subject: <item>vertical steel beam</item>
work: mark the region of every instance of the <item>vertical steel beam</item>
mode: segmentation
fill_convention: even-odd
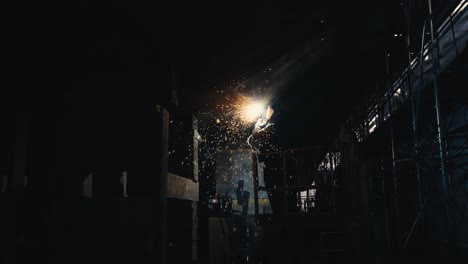
[[[396,169],[395,154],[395,147],[394,136],[393,125],[391,121],[390,124],[391,141],[392,159],[392,173],[393,179],[394,195],[395,217],[396,233],[397,247],[400,248],[401,246],[400,222],[399,210],[398,191],[398,186]]]
[[[287,185],[287,167],[286,156],[287,152],[286,151],[282,153],[283,163],[283,190],[284,208],[284,216],[286,219],[287,213],[288,194]]]
[[[440,102],[438,88],[438,58],[436,58],[436,54],[437,40],[435,36],[434,37],[433,18],[431,0],[428,0],[429,21],[430,25],[431,44],[432,66],[432,76],[434,88],[435,104],[437,127],[437,138],[439,146],[440,169],[442,180],[442,185],[445,202],[446,206],[446,210],[447,232],[449,232],[450,223],[449,222],[449,216],[448,199],[446,181],[445,156],[443,140],[443,136],[441,126],[442,121],[441,120]]]
[[[405,43],[407,52],[408,66],[407,74],[409,91],[410,96],[412,117],[413,141],[413,151],[416,156],[418,152],[417,123],[417,114],[415,108],[416,103],[414,98],[414,94],[412,80],[411,55],[410,24],[411,20],[410,15],[411,8],[409,3],[405,11],[405,20],[407,28],[406,39]],[[417,180],[419,213],[420,215],[422,229],[424,230],[425,227],[424,223],[423,204],[421,186],[421,180],[420,165],[417,158],[416,160],[416,174]],[[394,142],[393,125],[391,124],[392,149],[393,163],[395,163]],[[396,173],[395,164],[393,164],[394,175],[394,179],[396,182]],[[424,24],[423,29],[422,41],[424,41],[424,36],[425,26]],[[395,184],[395,194],[397,194],[396,183]],[[400,239],[398,236],[398,245],[400,245]],[[419,99],[419,92],[418,94],[418,101]],[[421,51],[421,57],[423,54]]]
[[[449,15],[451,31],[454,44],[455,52],[456,52],[456,56],[457,58],[459,54],[457,42],[455,32],[453,26],[453,20],[451,12]]]
[[[258,178],[258,158],[255,151],[252,151],[252,166],[254,189],[254,197],[255,217],[255,222],[258,223],[259,210],[259,206],[258,199],[259,199],[258,194],[259,179]]]
[[[167,197],[168,167],[168,151],[169,129],[169,112],[162,107],[158,106],[157,110],[161,118],[161,128],[160,149],[158,150],[159,161],[157,161],[159,169],[155,187],[158,188],[158,197],[154,197],[155,208],[154,209],[154,215],[156,219],[156,247],[158,263],[167,263]]]
[[[197,262],[198,258],[198,212],[197,207],[198,209],[197,201],[192,201],[192,260],[195,264]]]
[[[395,214],[395,220],[397,241],[397,245],[399,246],[401,242],[400,236],[399,223],[399,210],[398,197],[397,178],[395,156],[395,146],[393,128],[393,121],[390,116],[389,124],[390,123],[391,140],[392,154],[392,170],[393,182],[394,192]],[[386,67],[387,85],[387,89],[389,92],[391,88],[390,81],[390,77],[389,68],[388,55],[386,52],[385,57]],[[391,99],[388,100],[389,104],[390,113],[391,115],[391,110],[393,106],[392,101]],[[419,185],[418,186],[418,190],[420,190]],[[411,91],[410,89],[410,93],[411,95]]]
[[[416,94],[416,102],[414,102],[414,95],[411,91],[411,99],[413,119],[413,125],[412,123],[413,131],[413,137],[414,143],[413,150],[416,157],[418,154],[418,148],[417,128],[419,113],[420,99],[420,95],[422,90],[423,82],[423,69],[424,49],[424,45],[426,26],[426,22],[424,22],[422,32],[421,42],[420,57],[420,62],[419,83]],[[416,170],[418,189],[419,211],[416,218],[413,223],[412,227],[403,244],[403,248],[406,248],[407,245],[416,225],[421,217],[421,223],[423,231],[425,227],[424,222],[422,215],[423,206],[422,197],[420,189],[420,169],[418,160],[416,158]]]
[[[199,161],[198,153],[200,136],[198,132],[198,119],[194,116],[192,116],[192,120],[193,138],[193,162],[193,180],[198,183],[199,171],[199,165],[198,159]]]
[[[333,211],[336,210],[335,193],[335,182],[336,172],[337,162],[336,151],[333,147],[331,151],[332,155],[332,161],[331,180],[331,199],[332,203],[331,206]]]
[[[425,32],[426,30],[426,22],[424,22],[423,27],[421,41],[420,57],[419,84],[417,90],[418,88],[416,95],[415,116],[413,118],[414,125],[414,129],[417,130],[418,119],[419,115],[420,101],[420,95],[422,90],[423,84],[423,71],[424,51]]]

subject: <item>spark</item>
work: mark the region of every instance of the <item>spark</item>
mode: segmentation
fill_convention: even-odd
[[[265,110],[265,105],[261,102],[252,102],[246,105],[245,105],[241,111],[241,118],[247,121],[249,121],[251,122],[255,120],[261,116]]]
[[[234,118],[240,121],[245,125],[251,125],[264,113],[267,108],[267,103],[263,100],[258,100],[258,99],[241,94],[237,94],[235,97],[234,102],[226,108],[232,108],[233,114],[234,114]]]
[[[219,98],[213,108],[203,113],[210,115],[211,122],[200,128],[199,134],[204,138],[205,144],[202,145],[203,150],[206,154],[209,161],[205,162],[201,167],[205,170],[214,165],[216,158],[212,155],[220,151],[231,150],[234,148],[240,149],[253,148],[249,142],[253,134],[264,130],[271,125],[270,119],[274,113],[273,108],[269,105],[269,101],[272,96],[259,89],[254,94],[251,90],[248,94],[238,91],[226,92],[225,90],[223,95],[215,97]],[[268,137],[275,131],[266,131],[265,135]],[[221,182],[227,179],[220,178]],[[210,174],[203,177],[210,177]]]

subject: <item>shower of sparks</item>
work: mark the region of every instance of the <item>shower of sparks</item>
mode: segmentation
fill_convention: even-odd
[[[226,94],[222,93],[223,102],[216,105],[209,114],[213,121],[202,129],[205,131],[199,131],[207,137],[209,145],[216,146],[216,150],[229,149],[253,148],[249,141],[253,134],[272,125],[269,121],[274,112],[271,106],[269,106],[268,100],[259,97],[251,96],[242,93]]]
[[[247,141],[248,145],[252,148],[255,148],[251,145],[250,141],[254,135],[256,133],[263,132],[270,126],[274,124],[269,122],[269,121],[274,112],[273,108],[270,106],[268,106],[261,116],[261,118],[259,118],[255,124],[255,126],[251,134],[247,139]]]
[[[244,124],[245,126],[249,126],[253,124],[263,115],[267,108],[266,102],[250,97],[241,94],[237,94],[230,102],[227,107],[230,108],[227,114]]]
[[[214,100],[218,104],[210,106],[206,105],[209,111],[200,113],[205,116],[203,125],[198,128],[202,139],[200,149],[201,154],[200,171],[200,177],[205,177],[207,180],[212,181],[211,189],[205,193],[211,197],[217,197],[217,195],[226,195],[234,199],[233,194],[228,191],[236,187],[239,179],[244,178],[251,172],[251,155],[250,149],[258,149],[266,142],[271,143],[272,151],[277,150],[275,146],[269,141],[274,133],[275,129],[266,129],[273,125],[270,120],[275,111],[269,104],[272,97],[264,90],[259,89],[248,94],[237,91],[228,92],[224,91],[219,91],[213,96]],[[215,187],[227,185],[229,189],[223,190]],[[225,158],[219,158],[224,155],[229,155]],[[255,136],[261,133],[261,137]]]
[[[261,102],[252,102],[243,106],[241,111],[240,112],[240,117],[245,120],[245,121],[250,122],[257,120],[263,113],[266,109],[265,105]]]
[[[237,170],[241,164],[251,164],[251,155],[250,149],[254,148],[257,149],[264,142],[268,141],[275,132],[266,128],[272,125],[270,119],[274,113],[273,108],[269,106],[271,97],[267,91],[258,89],[249,93],[245,93],[237,91],[225,92],[227,91],[218,91],[213,96],[213,101],[218,103],[214,105],[206,105],[208,111],[199,113],[204,116],[203,122],[198,131],[201,136],[200,155],[200,176],[211,182],[210,189],[205,193],[211,197],[217,197],[217,185],[227,184],[235,189],[237,185],[239,177],[251,171],[251,167],[241,169]],[[220,153],[232,153],[231,156],[225,159],[220,159]],[[254,135],[258,132],[262,132],[262,139],[258,140]],[[240,151],[245,155],[234,155]],[[235,195],[231,198],[235,199]]]

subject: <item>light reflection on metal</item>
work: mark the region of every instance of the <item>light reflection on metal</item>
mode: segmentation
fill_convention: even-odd
[[[253,147],[250,142],[251,139],[255,133],[258,133],[263,131],[269,127],[270,126],[275,124],[269,122],[274,112],[273,108],[269,105],[266,110],[264,110],[261,116],[257,121],[251,135],[247,138],[247,142],[250,147],[253,148]]]
[[[430,40],[423,45],[420,53],[411,60],[411,66],[403,70],[401,74],[393,83],[388,91],[382,97],[376,97],[371,101],[364,117],[358,124],[354,124],[354,131],[359,142],[363,141],[379,127],[380,123],[389,119],[391,115],[397,111],[404,101],[409,98],[408,89],[407,85],[404,80],[407,78],[409,72],[419,66],[424,67],[424,72],[430,72],[431,68]],[[440,59],[439,69],[444,70],[456,57],[455,51],[456,47],[464,47],[467,41],[466,26],[466,9],[468,2],[464,0],[454,9],[451,15],[446,18],[442,24],[438,27],[437,32],[439,36],[438,41],[442,47],[448,47],[444,51],[445,56]],[[371,125],[372,121],[376,118],[379,112],[383,112],[382,119],[377,118],[378,121],[376,125]],[[454,29],[457,34],[457,39],[452,38]],[[429,81],[422,77],[424,84]],[[398,96],[397,94],[400,87],[402,92]],[[416,76],[412,75],[411,78],[419,78]],[[417,61],[419,56],[422,61]],[[390,103],[393,107],[387,107]]]

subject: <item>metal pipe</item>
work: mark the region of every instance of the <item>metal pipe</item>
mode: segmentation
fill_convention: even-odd
[[[286,152],[284,152],[283,155],[283,185],[284,191],[283,189],[284,207],[284,215],[286,218],[287,214],[287,205],[288,199],[287,180],[287,175],[286,164],[287,166],[286,159]]]
[[[419,84],[416,96],[416,106],[413,105],[415,104],[414,99],[413,93],[411,90],[410,97],[412,105],[413,121],[413,140],[414,144],[413,149],[415,157],[418,155],[418,144],[419,146],[417,128],[419,113],[420,100],[423,81],[423,68],[424,46],[424,42],[426,26],[424,22],[421,42],[420,63],[420,73]],[[424,217],[423,211],[421,185],[421,172],[420,165],[418,160],[416,157],[416,173],[418,188],[418,194],[419,208],[421,216],[421,221],[422,229],[425,229]]]
[[[447,192],[446,181],[445,158],[444,152],[443,148],[441,122],[440,103],[438,89],[438,81],[437,77],[438,71],[438,62],[435,56],[436,40],[434,36],[433,21],[433,16],[432,11],[431,0],[428,0],[429,21],[430,25],[431,43],[432,65],[432,75],[434,87],[435,104],[437,125],[437,138],[439,146],[440,168],[442,179],[442,184],[445,202],[446,204],[447,232],[449,232],[449,213]]]
[[[406,248],[410,238],[411,238],[411,236],[418,221],[421,215],[419,211],[417,215],[417,216],[415,220],[416,221],[414,221],[409,233],[408,234],[407,238],[405,240],[403,247]]]
[[[407,30],[405,41],[407,52],[408,66],[408,70],[406,71],[408,79],[408,90],[410,94],[410,98],[411,97],[412,89],[412,69],[411,64],[412,60],[411,58],[411,54],[410,29],[410,7],[409,4],[407,9],[405,9],[405,14]]]
[[[385,228],[386,230],[386,246],[389,250],[391,247],[391,238],[389,224],[389,217],[388,198],[388,194],[385,190],[389,187],[386,187],[387,182],[386,184],[387,179],[386,174],[383,168],[383,164],[384,162],[381,158],[380,162],[382,182],[383,203],[384,207]]]
[[[407,27],[406,45],[408,62],[408,68],[407,73],[409,90],[411,105],[412,118],[413,138],[413,150],[417,155],[417,149],[418,143],[416,123],[417,123],[417,117],[415,109],[415,102],[413,94],[414,94],[412,84],[411,77],[412,79],[411,62],[410,37],[410,30],[409,5],[407,11],[406,9],[405,15]],[[416,175],[417,181],[418,195],[419,207],[420,215],[423,216],[422,207],[422,196],[420,174],[420,168],[418,160],[416,158]],[[393,145],[394,144],[393,139],[393,127],[391,123],[392,145],[392,152],[393,160],[395,160]],[[421,216],[421,221],[423,230],[424,230],[424,220]],[[423,27],[423,39],[424,35],[425,27]],[[396,180],[396,172],[394,175],[394,180]]]
[[[393,180],[394,194],[395,216],[396,231],[397,247],[400,248],[401,246],[400,230],[399,209],[398,195],[397,178],[396,170],[395,149],[394,138],[393,125],[391,121],[390,122],[391,141],[392,159],[392,172]]]
[[[420,96],[423,84],[423,69],[424,49],[425,32],[426,28],[426,22],[424,22],[423,27],[421,41],[420,60],[420,65],[419,80],[419,84],[416,96],[416,111],[414,128],[417,130],[418,119],[419,115],[420,101]]]
[[[168,168],[168,151],[169,129],[169,112],[161,106],[157,106],[157,110],[158,114],[161,118],[161,128],[160,149],[158,149],[160,159],[159,162],[159,169],[156,182],[157,184],[157,196],[153,197],[154,203],[154,210],[153,214],[156,219],[156,225],[155,223],[156,233],[153,239],[157,239],[156,244],[157,259],[159,263],[167,263],[167,200]]]
[[[409,11],[410,13],[410,8],[408,5],[408,7],[405,11],[405,21],[407,26],[407,30],[405,43],[407,51],[408,67],[407,71],[408,84],[408,88],[410,96],[412,113],[413,117],[413,130],[415,131],[414,126],[415,128],[415,120],[414,115],[415,113],[414,108],[415,108],[413,95],[412,78],[411,56],[410,43],[410,17]]]
[[[333,167],[331,173],[331,192],[332,210],[336,210],[335,193],[335,187],[336,173],[337,161],[336,152],[337,151],[333,150],[333,157],[332,155]]]
[[[414,221],[409,233],[408,234],[406,238],[404,243],[403,248],[406,248],[410,238],[412,238],[411,237],[419,219],[422,221],[422,210],[420,213],[419,211]],[[426,196],[423,204],[423,208],[424,208],[427,202],[428,198],[428,196]]]
[[[395,158],[394,140],[393,127],[393,122],[391,118],[389,121],[390,122],[391,136],[392,158],[392,169],[393,183],[395,194],[394,202],[395,204],[395,213],[396,217],[395,221],[397,236],[397,243],[398,247],[400,247],[400,243],[399,218],[398,198],[397,183],[396,167]],[[387,52],[385,55],[386,69],[387,85],[389,91],[391,86],[390,83],[390,77],[389,68],[388,55]],[[393,107],[392,100],[390,99],[388,100],[390,109]],[[411,91],[410,89],[410,93],[411,95]],[[418,188],[419,192],[420,188]]]
[[[258,198],[259,200],[258,193],[258,189],[259,183],[258,176],[258,158],[255,152],[252,152],[252,165],[254,188],[254,197],[255,215],[255,219],[256,223],[258,223],[259,207]]]
[[[452,36],[454,44],[455,52],[456,52],[456,56],[457,58],[459,54],[457,42],[454,29],[453,27],[453,23],[452,14],[449,14],[450,23],[451,27]]]

